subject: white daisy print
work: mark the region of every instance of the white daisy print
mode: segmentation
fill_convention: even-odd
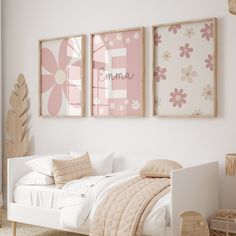
[[[106,37],[105,35],[104,40],[106,42],[109,40],[107,35]]]
[[[139,33],[137,32],[133,34],[135,35],[134,36],[133,35],[134,39],[137,39],[135,40],[139,39]]]
[[[130,43],[130,38],[128,36],[125,41],[126,43]]]
[[[124,110],[124,106],[122,105],[120,105],[119,108],[120,111],[123,111]]]
[[[193,77],[196,77],[197,76],[197,72],[195,71],[193,71],[193,67],[194,66],[190,65],[186,68],[182,68],[181,73],[182,71],[182,75],[181,79],[184,81],[188,81],[186,82],[192,83],[193,79]]]
[[[124,38],[123,37],[122,33],[117,33],[116,38],[119,42],[120,41]]]
[[[127,99],[125,99],[124,103],[127,105],[129,102],[129,100]]]
[[[207,86],[202,88],[202,94],[201,94],[205,100],[213,100],[214,95],[214,91],[213,87],[212,87],[208,84]]]
[[[115,103],[110,103],[110,109],[113,110],[115,109]]]
[[[102,115],[104,114],[104,108],[100,108],[99,110],[99,114]]]
[[[138,100],[133,100],[131,105],[131,109],[135,111],[140,109],[140,104]]]
[[[99,35],[95,35],[94,38],[94,40],[95,44],[99,44],[102,43],[102,40],[100,36]]]
[[[195,117],[200,117],[204,114],[203,113],[200,109],[196,109],[193,113],[192,115]]]
[[[190,28],[186,29],[186,31],[185,36],[189,38],[189,39],[193,37],[192,36],[196,35],[195,34],[193,30],[193,28]]]
[[[169,61],[170,57],[171,59],[171,55],[168,51],[164,51],[166,52],[163,52],[162,57],[164,61]]]

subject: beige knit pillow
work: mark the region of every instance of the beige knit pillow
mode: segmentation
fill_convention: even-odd
[[[145,166],[140,170],[140,175],[146,177],[168,177],[169,179],[171,171],[182,168],[182,166],[176,162],[171,160],[157,159],[156,160],[152,160],[147,162]]]
[[[52,164],[53,174],[55,181],[56,187],[61,188],[68,182],[75,179],[79,179],[85,176],[90,176],[94,174],[94,173],[88,153],[82,155],[75,159],[69,160],[52,160]]]

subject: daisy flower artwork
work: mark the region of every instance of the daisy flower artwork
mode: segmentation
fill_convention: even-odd
[[[40,41],[40,116],[83,116],[84,114],[84,64],[84,35],[67,38],[62,38],[50,40],[44,40]]]
[[[204,19],[167,24],[153,26],[153,59],[154,63],[153,70],[153,99],[154,108],[153,106],[154,115],[161,117],[180,117],[207,118],[216,116],[216,61],[216,30],[217,18],[210,18]]]

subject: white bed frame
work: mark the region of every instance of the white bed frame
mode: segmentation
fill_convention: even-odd
[[[213,215],[218,207],[219,198],[218,195],[218,162],[215,161],[198,165],[177,170],[172,173],[171,180],[171,236],[180,236],[180,228],[181,224],[179,216],[182,212],[192,210],[198,212],[208,219],[209,217]],[[63,230],[60,225],[60,211],[56,209],[48,209],[44,208],[27,206],[15,203],[14,204],[13,193],[15,184],[18,179],[29,172],[30,170],[25,164],[25,162],[40,156],[30,156],[26,157],[8,159],[8,220],[13,222],[13,231],[12,235],[16,236],[16,222],[45,227],[54,229]],[[86,232],[75,232],[77,233],[86,234]]]

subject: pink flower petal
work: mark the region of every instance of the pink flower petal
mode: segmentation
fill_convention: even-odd
[[[161,73],[165,73],[166,72],[166,68],[162,68],[161,71]]]
[[[65,70],[67,65],[68,65],[71,59],[71,57],[67,55],[68,43],[69,40],[68,39],[64,39],[61,44],[60,46],[58,58],[59,64],[60,69]]]
[[[174,107],[176,107],[178,103],[177,101],[174,101],[173,104]]]
[[[56,84],[52,90],[52,91],[49,97],[48,104],[48,110],[51,116],[52,115],[57,115],[60,110],[62,102],[62,88],[61,86]]]
[[[42,75],[41,81],[42,79],[41,85],[42,93],[43,93],[50,89],[55,83],[55,79],[54,75]]]
[[[165,80],[166,79],[166,75],[161,74],[163,75],[159,76],[161,77],[161,79]]]
[[[41,52],[42,58],[42,62],[41,62],[43,67],[49,72],[53,74],[55,74],[58,69],[58,66],[55,58],[51,51],[47,48],[42,48]]]

